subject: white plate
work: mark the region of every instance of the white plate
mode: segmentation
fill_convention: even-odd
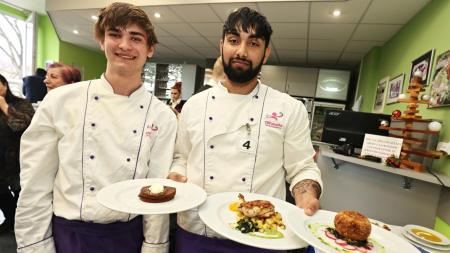
[[[96,197],[98,202],[106,207],[116,211],[135,214],[163,214],[174,213],[190,209],[196,207],[204,202],[207,196],[205,191],[196,185],[189,183],[179,183],[172,180],[159,178],[150,178],[146,179],[141,179],[122,181],[105,187],[99,191]],[[149,203],[141,201],[138,196],[142,187],[154,184],[159,184],[176,188],[176,193],[174,198],[169,201],[161,203]]]
[[[199,208],[199,215],[204,223],[219,234],[231,240],[251,246],[256,247],[274,250],[287,250],[303,248],[309,245],[300,239],[286,226],[286,230],[279,230],[285,237],[275,239],[261,238],[242,233],[239,231],[230,227],[231,224],[236,222],[236,213],[228,209],[229,204],[238,200],[238,196],[239,192],[226,192],[212,195],[208,197],[206,202]],[[269,200],[275,207],[275,211],[280,213],[284,222],[288,210],[295,209],[302,210],[295,206],[279,199],[263,195],[252,193],[242,193],[247,201],[256,200]]]
[[[446,252],[450,252],[450,246],[446,246],[434,245],[421,240],[419,240],[411,235],[407,232],[406,231],[402,231],[402,236],[406,238],[409,242],[422,248],[429,251],[430,250],[437,250]]]
[[[422,226],[416,225],[406,225],[404,228],[407,233],[417,239],[425,242],[428,244],[438,245],[445,246],[449,246],[450,244],[450,240],[446,237],[438,232]],[[438,242],[429,240],[424,237],[425,234],[431,234],[439,238],[442,241]],[[420,231],[415,233],[413,230],[422,230]]]
[[[348,250],[344,251],[342,247],[336,244],[334,240],[327,238],[323,232],[325,227],[334,227],[334,218],[336,214],[335,212],[320,210],[312,216],[308,217],[298,210],[290,210],[286,218],[286,225],[292,229],[294,233],[307,242],[325,253],[358,252],[357,250],[353,251]],[[371,234],[368,240],[374,244],[374,248],[368,252],[373,253],[377,252],[392,253],[406,252],[411,253],[420,253],[420,251],[416,248],[397,235],[377,226],[372,226]],[[316,236],[312,231],[308,226],[310,225],[318,227]]]

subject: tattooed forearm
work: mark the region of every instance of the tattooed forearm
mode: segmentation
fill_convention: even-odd
[[[299,182],[294,186],[293,191],[292,191],[294,196],[301,195],[302,195],[309,192],[314,194],[318,200],[319,196],[320,197],[322,190],[321,191],[321,186],[315,181],[308,179],[306,179]]]

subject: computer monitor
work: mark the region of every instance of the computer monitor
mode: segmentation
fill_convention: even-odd
[[[370,134],[388,136],[388,130],[379,130],[380,123],[384,120],[390,123],[391,119],[390,115],[377,114],[371,113],[338,110],[334,109],[326,109],[325,113],[325,117],[322,137],[321,141],[324,142],[338,145],[349,144],[356,148],[362,148],[365,134]]]

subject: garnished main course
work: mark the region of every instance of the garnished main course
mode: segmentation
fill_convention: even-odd
[[[231,227],[240,231],[240,232],[254,236],[266,238],[281,238],[285,236],[277,229],[285,229],[282,219],[281,214],[275,211],[273,204],[270,201],[262,200],[245,201],[243,194],[238,194],[239,201],[233,202],[228,206],[230,210],[236,213],[237,217],[236,223],[232,223]]]
[[[334,217],[334,228],[319,223],[309,224],[308,227],[316,237],[323,243],[331,247],[340,252],[349,253],[358,252],[362,253],[371,252],[385,252],[384,246],[383,246],[369,237],[371,230],[371,224],[368,218],[359,212],[353,211],[341,211]]]

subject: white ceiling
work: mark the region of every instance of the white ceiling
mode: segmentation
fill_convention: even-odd
[[[274,31],[271,42],[272,52],[268,64],[330,67],[339,68],[350,68],[356,65],[364,55],[376,46],[382,46],[431,0],[350,0],[334,2],[304,2],[300,1],[276,2],[215,3],[148,6],[142,6],[156,26],[156,33],[160,42],[157,48],[154,58],[161,61],[176,60],[183,62],[198,62],[219,56],[219,42],[222,32],[222,25],[228,14],[233,10],[242,6],[248,6],[261,12],[267,17]],[[63,9],[50,8],[47,0],[47,10],[61,40],[92,49],[100,50],[98,44],[93,38],[92,29],[94,22],[90,17],[97,14],[98,8]],[[334,9],[341,9],[342,15],[338,18],[334,18],[331,14]],[[160,19],[153,17],[154,12],[162,13]],[[78,36],[73,33],[74,29],[79,31]],[[70,1],[73,6],[75,1]]]

